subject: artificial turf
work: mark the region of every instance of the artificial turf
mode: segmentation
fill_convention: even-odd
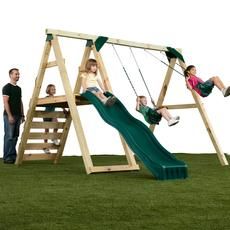
[[[86,175],[81,157],[63,157],[59,164],[55,165],[48,161],[25,162],[21,167],[3,164],[0,159],[0,230],[82,230],[125,230],[142,229],[179,230],[183,229],[220,230],[230,230],[230,166],[223,167],[219,163],[216,155],[200,155],[176,154],[177,158],[185,161],[189,168],[189,177],[184,180],[156,181],[140,162],[141,170],[133,172],[102,173],[98,174]],[[100,165],[110,165],[112,161],[116,164],[126,161],[120,156],[96,156],[92,159]]]

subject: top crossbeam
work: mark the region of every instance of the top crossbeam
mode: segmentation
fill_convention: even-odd
[[[132,41],[125,40],[113,38],[108,38],[107,42],[105,43],[118,45],[131,47],[159,51],[168,51],[167,46],[162,46],[145,43],[136,42]],[[94,43],[99,36],[86,34],[59,30],[50,29],[46,29],[46,34],[50,34],[55,35],[60,37],[64,37],[77,39],[86,40],[92,40]],[[179,50],[181,49],[176,49]]]

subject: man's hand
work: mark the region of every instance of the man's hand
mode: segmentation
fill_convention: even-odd
[[[13,116],[8,116],[8,120],[10,124],[14,124],[15,122],[15,120]]]
[[[25,118],[24,114],[21,118],[21,123],[24,123],[25,122]]]

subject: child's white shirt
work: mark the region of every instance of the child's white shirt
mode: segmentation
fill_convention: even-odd
[[[86,79],[86,88],[94,87],[98,87],[98,84],[99,76],[98,76],[93,73],[83,73],[82,72],[81,77]]]

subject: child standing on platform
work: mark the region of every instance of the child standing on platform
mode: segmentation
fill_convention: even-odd
[[[49,84],[46,89],[47,97],[53,97],[55,95],[56,91],[55,85],[51,84]],[[54,112],[55,110],[55,106],[51,105],[49,105],[45,107],[45,111],[48,112]],[[57,118],[43,118],[44,122],[56,122],[58,121]],[[59,145],[59,141],[56,139],[52,139],[53,144],[57,146]],[[50,150],[47,148],[45,148],[43,149],[46,154],[50,154]],[[57,131],[59,130],[55,128],[53,131],[55,133],[59,132]],[[45,129],[45,133],[49,133],[49,129]],[[48,143],[48,140],[46,139],[43,141],[46,143]]]

